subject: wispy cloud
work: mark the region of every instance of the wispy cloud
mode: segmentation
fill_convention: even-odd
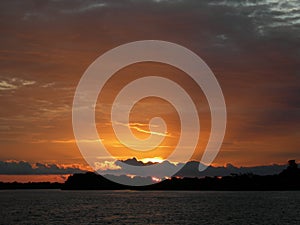
[[[17,159],[27,159],[31,157],[48,157],[43,153],[39,156],[32,150],[32,141],[43,143],[39,146],[48,150],[46,155],[68,161],[65,151],[58,151],[57,148],[68,149],[68,153],[76,158],[76,151],[69,151],[74,145],[72,130],[72,102],[76,86],[84,72],[93,60],[108,50],[122,44],[136,40],[151,39],[160,39],[180,44],[192,50],[206,61],[215,74],[222,88],[228,109],[228,127],[225,142],[216,161],[219,165],[230,161],[240,165],[256,165],[260,163],[284,162],[287,157],[299,158],[299,70],[300,13],[298,0],[283,1],[273,0],[249,0],[245,1],[233,0],[207,0],[203,1],[193,0],[174,1],[134,0],[127,1],[121,0],[69,0],[22,1],[0,1],[3,28],[0,37],[1,48],[0,89],[1,101],[0,124],[1,154],[2,158],[13,157]],[[105,122],[110,121],[110,102],[104,101],[96,112],[97,128],[106,131]],[[132,123],[127,125],[133,132],[147,135],[151,130],[156,131],[153,135],[173,135],[173,127],[169,125],[167,134],[161,130],[149,129],[149,124]],[[124,83],[122,78],[115,81],[116,87],[107,86],[109,96]],[[161,105],[160,110],[173,121],[171,107]],[[200,116],[201,132],[203,132],[203,122],[211,120],[207,115]],[[108,136],[105,144],[117,145],[121,156],[123,146],[110,141]],[[148,105],[143,105],[138,112],[154,105],[150,100]],[[198,93],[195,88],[185,88],[193,94]],[[141,72],[138,65],[132,74]],[[185,79],[179,78],[178,83],[186,83]],[[173,77],[177,79],[177,75],[170,71]]]
[[[82,143],[93,143],[105,140],[103,139],[84,139],[80,140],[72,139],[61,139],[55,140],[39,139],[41,140],[35,140],[30,142],[33,143],[37,143],[35,144],[42,143],[47,143],[64,144],[72,144],[77,142]]]
[[[8,81],[0,81],[0,90],[13,90],[18,88],[19,87],[15,85],[7,82]]]
[[[52,82],[48,83],[41,85],[41,87],[46,88],[53,87],[55,84],[55,82]]]
[[[149,124],[137,123],[130,123],[128,124],[115,121],[113,123],[117,125],[120,125],[125,127],[129,127],[131,129],[138,131],[142,133],[150,134],[166,137],[170,137],[171,135],[167,132],[165,133],[157,132],[146,130],[140,127],[149,127]],[[151,125],[150,123],[150,127],[159,127],[156,125]]]
[[[30,80],[26,80],[19,78],[17,78],[13,77],[15,78],[9,78],[0,80],[0,91],[14,90],[20,88],[24,86],[28,86],[33,85],[37,82],[36,81]]]
[[[101,141],[103,141],[103,139],[83,139],[79,140],[73,139],[69,139],[71,140],[54,140],[50,142],[55,143],[64,143],[62,144],[75,143],[77,142],[82,143],[93,143]]]
[[[81,13],[92,10],[104,7],[108,6],[107,5],[107,3],[89,3],[83,6],[79,6],[75,8],[71,9],[69,9],[61,10],[62,13],[70,14],[73,13]]]
[[[226,0],[224,1],[212,1],[207,4],[214,6],[223,6],[232,8],[237,9],[238,13],[243,14],[247,16],[252,19],[257,25],[257,30],[261,35],[265,35],[267,31],[272,30],[275,28],[283,28],[300,25],[300,5],[298,0],[281,1],[273,0],[251,1]]]

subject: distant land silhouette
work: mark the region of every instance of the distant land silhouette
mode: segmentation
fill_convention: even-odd
[[[263,176],[250,173],[244,174],[231,174],[230,176],[218,177],[188,178],[172,177],[171,179],[167,179],[159,183],[146,186],[136,187],[130,187],[123,185],[117,184],[104,178],[103,176],[90,172],[83,174],[75,174],[69,177],[61,189],[70,190],[85,190],[89,189],[96,190],[118,189],[149,190],[300,190],[300,170],[294,160],[289,160],[289,166],[280,173],[276,175],[269,175]]]
[[[123,190],[127,189],[134,190],[228,190],[232,191],[237,190],[300,190],[300,170],[295,160],[288,160],[288,167],[278,174],[272,175],[257,175],[252,173],[238,174],[232,174],[228,176],[203,177],[203,178],[172,177],[171,179],[166,179],[161,182],[146,186],[136,187],[128,186],[115,183],[98,174],[91,172],[72,174],[63,184],[57,183],[42,182],[40,183],[26,183],[24,184],[15,182],[11,183],[6,183],[0,182],[0,189],[47,189],[80,190]]]

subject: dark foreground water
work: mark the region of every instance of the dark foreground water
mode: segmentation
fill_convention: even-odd
[[[235,224],[239,225],[246,224],[300,224],[300,192],[206,192],[150,191],[73,191],[48,190],[6,190],[0,192],[0,224],[10,225],[11,224],[65,224]]]

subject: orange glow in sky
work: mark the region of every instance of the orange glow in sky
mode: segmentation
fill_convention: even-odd
[[[75,90],[82,76],[90,64],[97,58],[109,50],[125,43],[141,40],[161,40],[177,43],[191,50],[201,57],[212,70],[222,89],[227,107],[227,126],[225,138],[219,153],[213,162],[213,166],[223,166],[228,163],[238,166],[248,166],[278,164],[285,164],[288,159],[300,160],[300,95],[299,18],[299,9],[286,8],[289,4],[276,7],[282,14],[279,19],[271,10],[269,14],[255,17],[241,6],[209,4],[205,1],[125,1],[104,1],[106,6],[96,7],[89,1],[72,1],[72,4],[64,4],[57,1],[22,1],[15,3],[1,0],[0,72],[0,168],[8,168],[17,174],[21,174],[36,163],[57,165],[58,169],[53,166],[53,171],[61,169],[63,165],[79,165],[78,168],[90,168],[82,156],[76,144],[72,126],[72,107]],[[183,88],[194,101],[200,121],[200,131],[199,140],[191,160],[200,160],[209,138],[211,126],[211,117],[208,102],[200,87],[182,70],[166,64],[150,62],[132,64],[116,72],[107,82],[98,97],[95,116],[96,126],[100,139],[78,140],[89,145],[101,141],[111,155],[122,160],[134,157],[144,162],[161,162],[172,154],[181,134],[180,118],[173,105],[162,99],[155,97],[144,98],[135,104],[130,113],[129,124],[111,120],[112,105],[120,90],[133,80],[148,76],[158,76],[172,80]],[[112,123],[116,122],[131,129],[133,135],[143,140],[150,136],[149,121],[154,117],[161,117],[167,126],[166,132],[151,133],[164,138],[159,146],[147,146],[152,150],[141,152],[130,149],[120,143],[112,127]],[[0,180],[45,180],[62,181],[66,175],[32,175],[35,170],[25,175],[13,175],[2,169]],[[111,162],[99,155],[99,168],[117,169]],[[256,7],[266,7],[256,13],[266,13],[268,8],[272,9],[276,3],[267,3]],[[12,165],[7,162],[27,162],[29,165]],[[182,154],[174,161],[180,162],[185,152],[183,147]]]

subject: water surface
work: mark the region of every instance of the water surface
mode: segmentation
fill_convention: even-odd
[[[193,192],[175,191],[72,191],[50,190],[4,190],[0,192],[0,224],[89,224],[256,224],[300,224],[300,192],[235,192],[213,191],[197,191]]]

